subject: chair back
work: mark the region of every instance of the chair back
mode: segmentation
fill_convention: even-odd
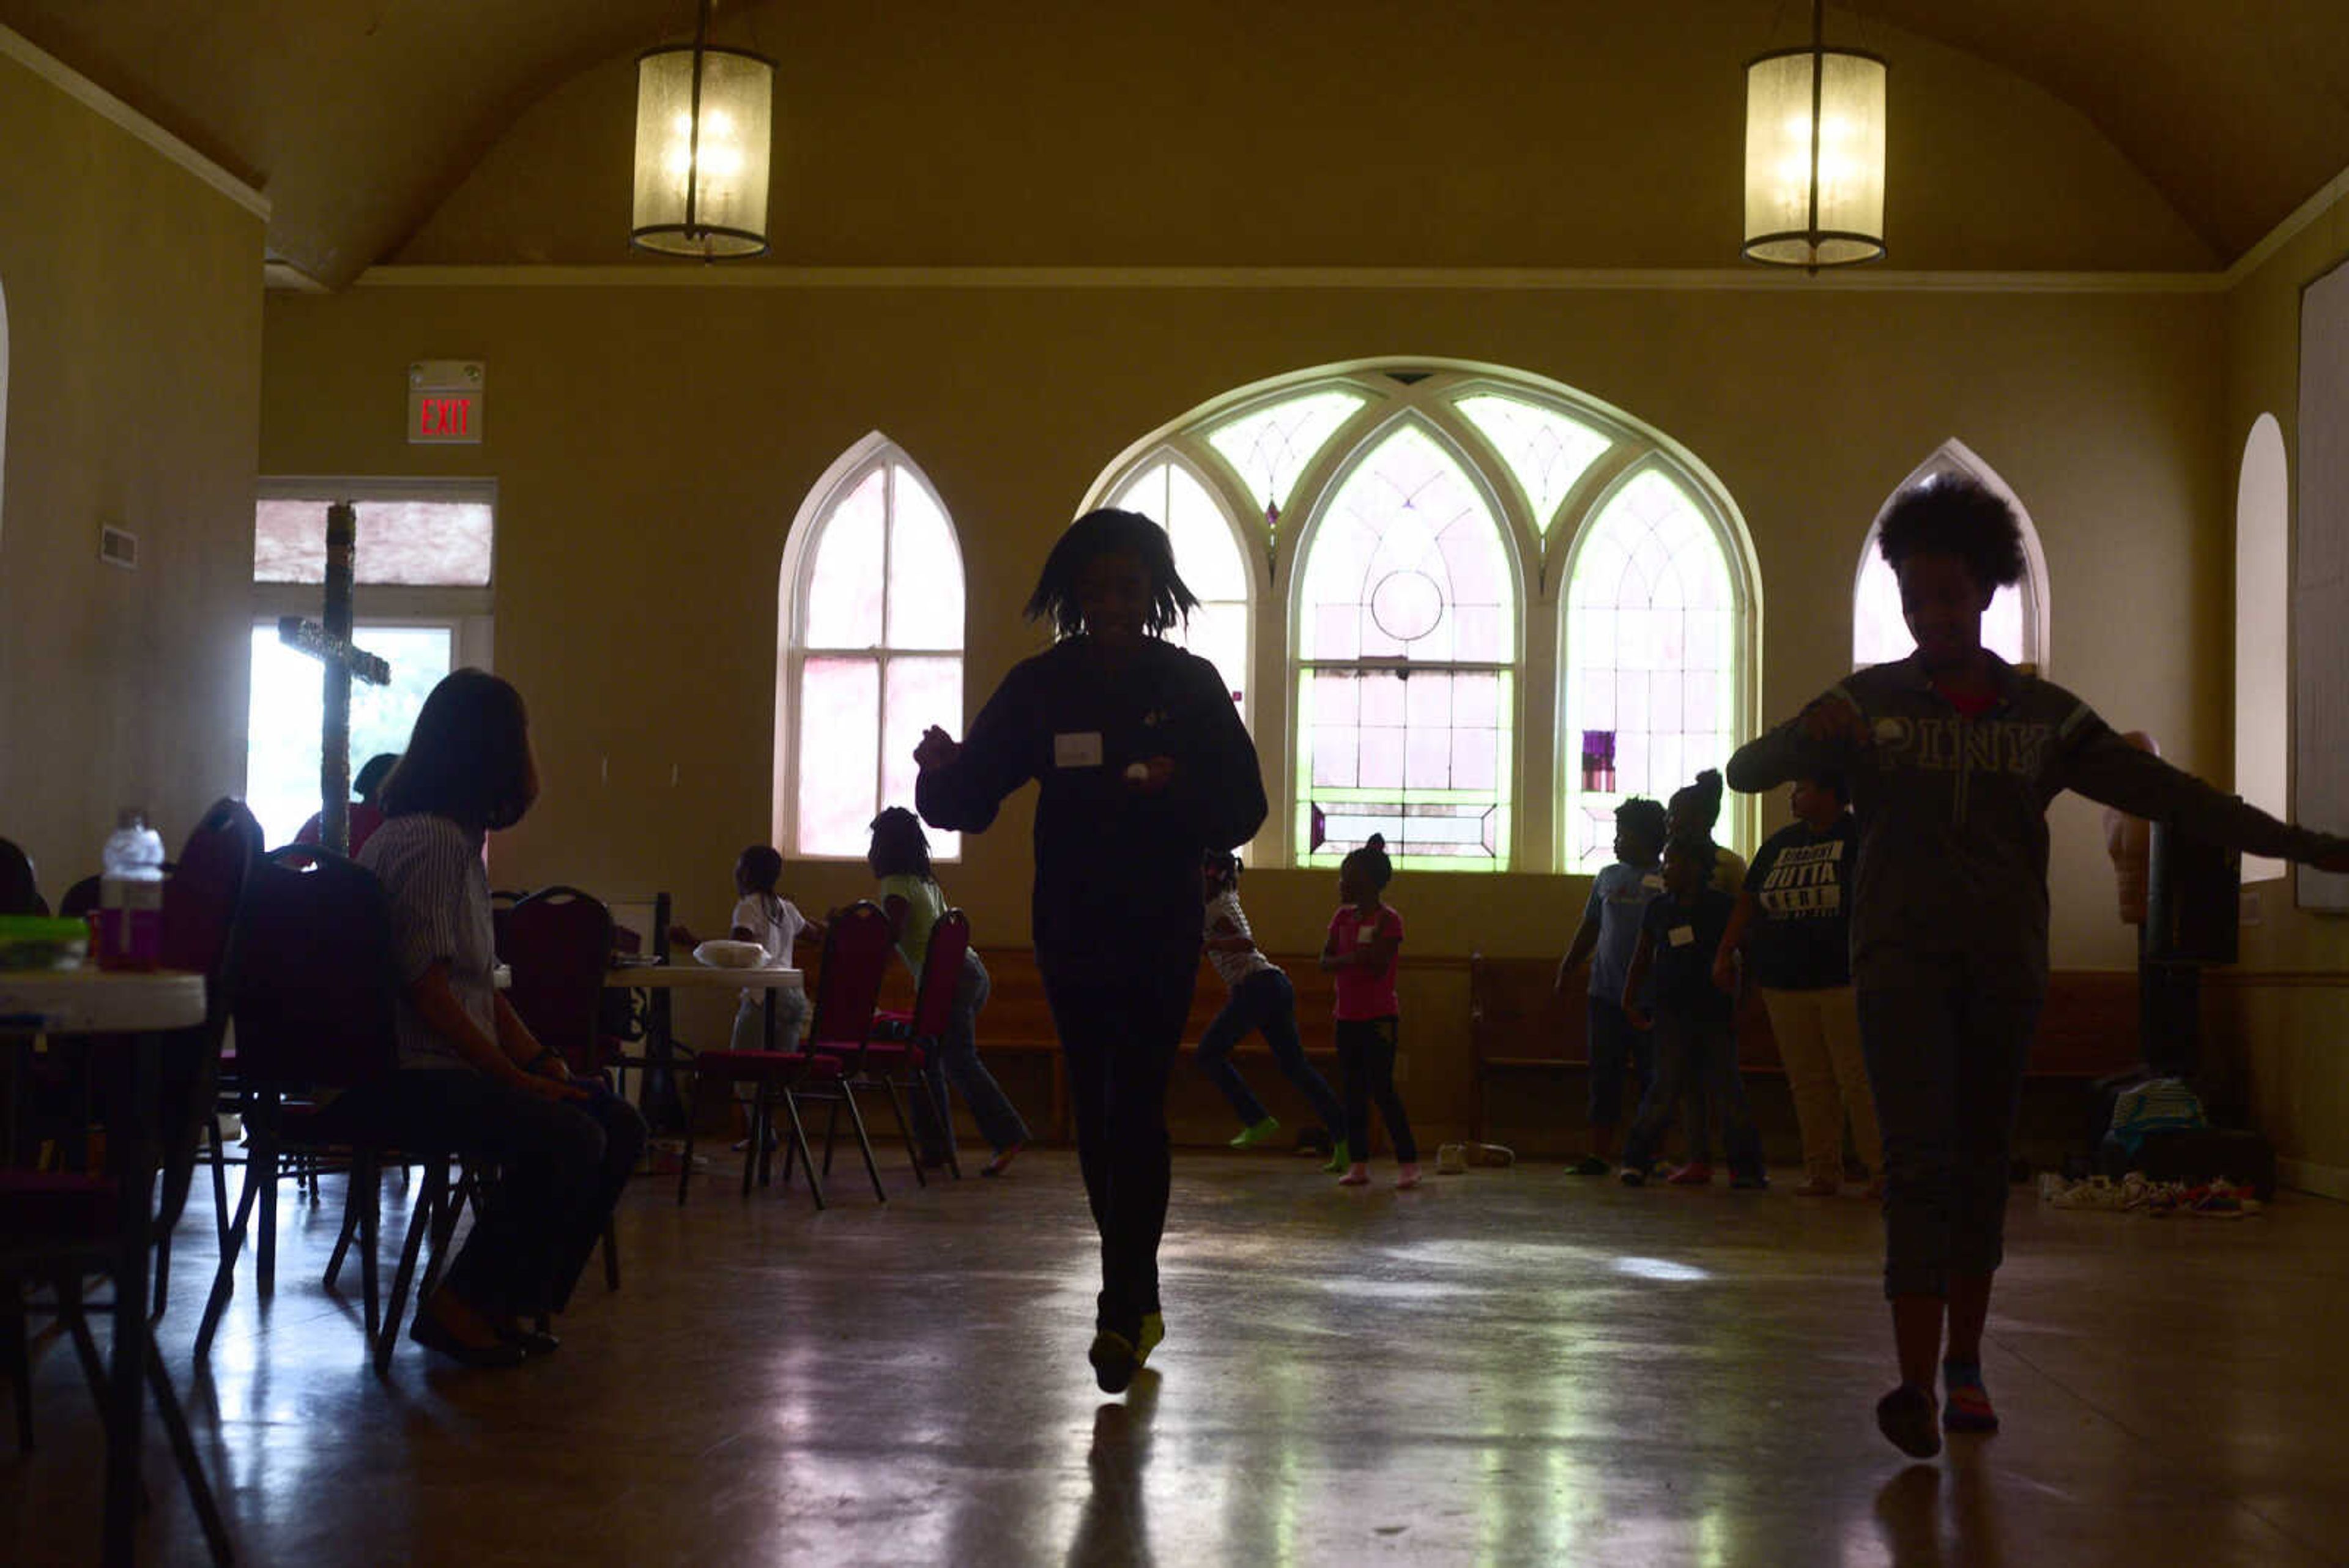
[[[872,900],[860,900],[829,919],[804,1049],[844,1055],[862,1055],[869,1040],[883,981],[895,942],[887,916]]]
[[[190,1187],[203,1123],[214,1114],[218,1071],[235,983],[243,900],[264,842],[261,826],[242,801],[225,797],[208,808],[186,841],[164,894],[162,954],[165,967],[202,971],[206,978],[207,1015],[202,1025],[178,1032],[166,1046],[159,1102],[159,1167],[162,1180],[155,1211],[156,1235],[166,1235],[176,1225]]]
[[[559,886],[540,889],[515,904],[506,918],[498,953],[512,972],[508,1002],[542,1045],[556,1050],[574,1072],[590,1073],[600,1068],[601,1012],[604,984],[612,949],[612,919],[605,904],[576,888]]]
[[[257,867],[246,896],[233,1008],[239,1075],[249,1083],[298,1088],[342,1088],[396,1070],[398,981],[388,901],[378,879],[361,866],[311,845],[295,845],[275,851]]]
[[[916,1040],[935,1040],[947,1032],[969,943],[969,920],[960,908],[949,908],[941,914],[930,929],[909,1032]]]
[[[23,849],[13,841],[0,836],[0,916],[47,916],[49,912],[48,906],[38,891],[36,876],[31,860]]]
[[[98,909],[102,895],[102,878],[93,873],[70,885],[60,897],[57,910],[58,917],[67,919],[88,916]]]

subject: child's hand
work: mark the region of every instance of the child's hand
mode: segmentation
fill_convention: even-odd
[[[1816,700],[1803,711],[1799,720],[1806,737],[1814,742],[1846,744],[1856,748],[1871,745],[1872,737],[1864,719],[1849,701],[1839,696],[1828,695]]]
[[[1717,956],[1712,970],[1713,983],[1719,989],[1734,995],[1738,988],[1738,976],[1735,954],[1724,949]]]
[[[958,756],[961,748],[942,728],[931,726],[926,729],[914,753],[914,758],[918,767],[925,770],[951,764]]]
[[[1563,960],[1556,971],[1554,982],[1554,994],[1561,996],[1567,993],[1574,968]]]
[[[1170,756],[1157,755],[1129,765],[1125,774],[1126,787],[1133,793],[1148,795],[1163,793],[1170,782],[1174,769],[1174,760]]]
[[[689,929],[681,924],[674,924],[668,929],[667,939],[671,946],[676,948],[691,949],[698,944]]]

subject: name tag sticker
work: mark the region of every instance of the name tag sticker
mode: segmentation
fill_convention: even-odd
[[[1366,945],[1374,940],[1378,933],[1378,927],[1376,923],[1363,923],[1358,926],[1356,938],[1358,944]]]
[[[1683,925],[1669,928],[1668,938],[1673,947],[1685,947],[1692,944],[1695,939],[1692,926]]]
[[[1103,741],[1100,732],[1056,733],[1054,737],[1054,763],[1060,768],[1100,767],[1103,760]]]

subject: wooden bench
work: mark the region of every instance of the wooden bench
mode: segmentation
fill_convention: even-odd
[[[1476,1137],[1488,1133],[1495,1085],[1529,1078],[1559,1082],[1578,1077],[1588,1069],[1587,964],[1578,969],[1562,995],[1554,989],[1557,963],[1555,959],[1495,959],[1477,954],[1471,957],[1469,1037],[1477,1092]],[[2049,995],[2025,1072],[2036,1083],[2077,1083],[2120,1071],[2137,1060],[2137,976],[2127,971],[2060,971],[2052,976]],[[1754,994],[1741,1006],[1737,1027],[1739,1065],[1748,1077],[1783,1078],[1783,1068],[1765,1010]]]

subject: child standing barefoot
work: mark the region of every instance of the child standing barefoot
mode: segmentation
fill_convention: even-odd
[[[974,721],[963,744],[933,727],[917,747],[917,805],[931,825],[974,833],[991,826],[1002,798],[1036,779],[1033,948],[1065,1056],[1082,1176],[1102,1242],[1102,1283],[1089,1359],[1102,1391],[1122,1392],[1164,1334],[1156,1261],[1170,1191],[1170,1151],[1164,1097],[1196,982],[1202,940],[1200,864],[1204,852],[1246,843],[1268,810],[1255,750],[1215,666],[1163,640],[1163,633],[1197,601],[1177,574],[1164,530],[1138,514],[1102,509],[1077,520],[1053,546],[1028,607],[1029,618],[1050,620],[1060,634],[1054,648],[1015,666]]]
[[[1399,1020],[1395,977],[1402,929],[1402,916],[1381,899],[1392,874],[1382,835],[1372,833],[1367,844],[1344,857],[1340,874],[1341,906],[1333,918],[1320,960],[1321,968],[1335,974],[1337,1049],[1345,1077],[1346,1145],[1352,1157],[1339,1184],[1360,1187],[1368,1183],[1369,1108],[1374,1099],[1396,1148],[1399,1189],[1416,1188],[1420,1181],[1416,1146],[1394,1082]]]
[[[1257,949],[1236,893],[1242,867],[1237,856],[1215,849],[1205,856],[1202,867],[1206,953],[1210,962],[1229,989],[1229,1000],[1201,1036],[1197,1059],[1200,1069],[1224,1094],[1243,1125],[1231,1147],[1248,1148],[1277,1135],[1279,1126],[1228,1060],[1230,1053],[1250,1031],[1260,1032],[1282,1073],[1308,1097],[1335,1144],[1330,1171],[1344,1170],[1348,1162],[1343,1109],[1323,1077],[1304,1056],[1297,1023],[1294,989],[1285,972]]]
[[[1918,649],[1909,658],[1858,671],[1730,760],[1733,787],[1757,793],[1800,777],[1839,773],[1849,782],[1859,836],[1852,918],[1852,963],[1864,1056],[1881,1124],[1886,1166],[1884,1291],[1889,1302],[1900,1384],[1878,1403],[1878,1429],[1902,1451],[1921,1459],[1940,1450],[1940,1432],[1997,1429],[1979,1361],[1994,1273],[2002,1260],[2011,1137],[2048,975],[2047,804],[2063,789],[2241,850],[2349,872],[2349,839],[2289,826],[2129,745],[2076,696],[2009,666],[1981,645],[1982,618],[1996,591],[2025,573],[2020,526],[2003,500],[1971,480],[1934,477],[1904,493],[1887,511],[1878,536]],[[1947,1409],[1933,1397],[1938,1359]]]

